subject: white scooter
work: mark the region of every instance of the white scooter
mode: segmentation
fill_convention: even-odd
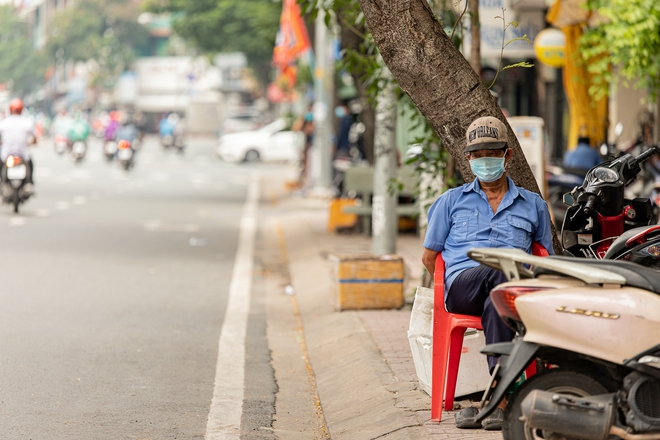
[[[74,141],[71,147],[71,154],[74,162],[79,163],[83,161],[85,157],[87,150],[87,145],[86,141],[78,140]]]
[[[503,428],[504,439],[576,439],[605,440],[609,438],[640,440],[660,439],[660,271],[623,261],[580,259],[565,257],[536,257],[515,249],[473,249],[467,253],[474,260],[504,272],[509,280],[492,290],[491,299],[498,313],[518,334],[512,342],[486,346],[481,353],[500,356],[500,361],[493,374],[494,387],[489,387],[483,398],[490,401],[477,416],[477,422],[488,416],[507,393],[511,393],[505,410]],[[536,361],[540,372],[528,379],[514,392],[514,385],[527,365]],[[644,251],[653,254],[660,254],[660,244],[650,243]]]

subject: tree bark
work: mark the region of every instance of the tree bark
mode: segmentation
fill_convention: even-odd
[[[535,179],[525,159],[517,139],[491,93],[482,83],[465,58],[451,42],[425,0],[359,0],[374,39],[385,62],[395,77],[403,91],[407,93],[441,138],[445,146],[456,161],[465,180],[470,182],[473,178],[464,150],[466,143],[465,133],[470,123],[480,116],[495,116],[508,127],[508,142],[515,152],[512,162],[507,172],[518,185],[535,192],[540,193]]]
[[[517,185],[540,194],[538,186],[517,139],[493,96],[483,84],[466,59],[452,43],[425,0],[358,0],[376,44],[385,62],[403,91],[408,94],[420,111],[433,127],[456,162],[465,182],[474,180],[464,149],[466,144],[465,133],[470,123],[479,117],[494,116],[501,120],[508,129],[508,146],[514,150],[514,156],[506,172]],[[562,251],[553,228],[555,252]]]
[[[469,0],[471,42],[470,65],[479,77],[481,73],[480,34],[479,5],[479,0]]]

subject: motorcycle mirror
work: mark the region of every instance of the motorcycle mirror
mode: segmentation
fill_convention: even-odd
[[[616,124],[614,131],[615,136],[618,138],[622,134],[623,130],[623,124],[620,122]]]
[[[607,157],[609,148],[608,149],[608,145],[605,143],[603,143],[600,148],[600,152],[601,156],[606,157]]]
[[[574,200],[571,193],[565,193],[563,196],[563,201],[565,205],[571,206],[574,204]]]

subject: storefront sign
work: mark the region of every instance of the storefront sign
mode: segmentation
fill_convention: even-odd
[[[564,32],[560,30],[552,28],[548,28],[540,32],[534,40],[534,49],[538,60],[542,63],[551,67],[559,68],[563,66],[565,58],[565,53],[566,41]]]

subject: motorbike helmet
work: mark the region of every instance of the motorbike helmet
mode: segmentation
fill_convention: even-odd
[[[20,98],[15,98],[10,101],[9,106],[10,114],[21,114],[23,110],[23,102]]]

